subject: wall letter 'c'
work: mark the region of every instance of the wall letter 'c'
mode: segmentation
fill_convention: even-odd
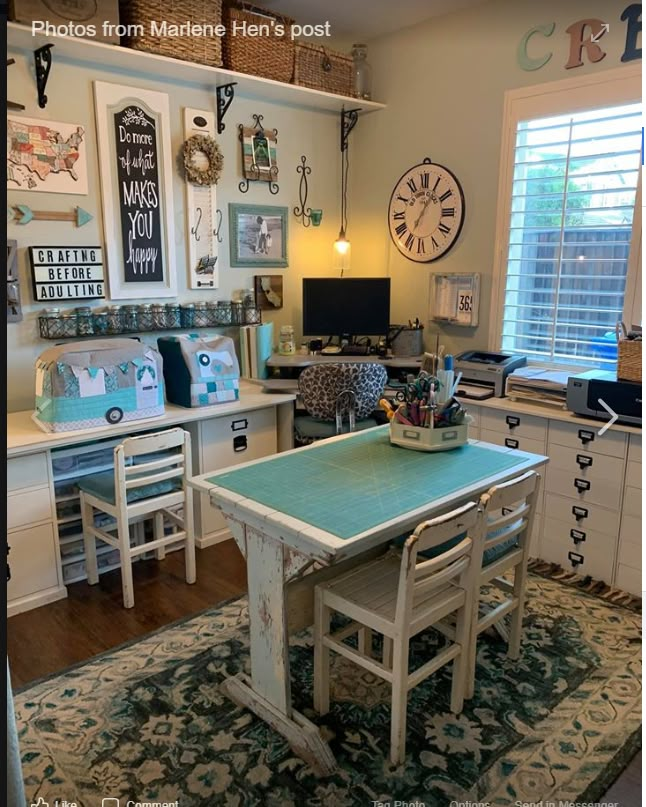
[[[539,69],[547,63],[552,58],[552,52],[544,56],[533,58],[528,55],[527,50],[527,45],[530,38],[536,33],[540,33],[546,37],[551,36],[555,28],[555,23],[553,22],[548,24],[538,25],[526,32],[519,43],[517,51],[517,60],[519,65],[523,70],[530,71]]]

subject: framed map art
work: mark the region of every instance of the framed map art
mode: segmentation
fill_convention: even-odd
[[[106,249],[111,299],[145,299],[176,296],[174,221],[172,187],[172,161],[170,144],[168,96],[163,93],[96,81],[94,85]]]

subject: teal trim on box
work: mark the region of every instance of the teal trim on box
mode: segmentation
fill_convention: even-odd
[[[40,420],[51,423],[63,423],[71,421],[87,420],[96,418],[105,419],[107,411],[116,407],[126,412],[132,412],[137,410],[137,401],[136,390],[133,386],[101,395],[89,396],[81,398],[70,398],[58,397],[52,398],[36,397],[36,412]],[[159,394],[157,404],[162,405]],[[158,388],[162,390],[162,384]]]
[[[343,440],[319,443],[309,450],[275,456],[247,467],[214,475],[208,481],[345,539],[370,529],[450,494],[458,493],[466,487],[518,465],[521,460],[516,452],[506,453],[482,446],[469,444],[448,451],[435,453],[417,452],[390,444],[388,425],[361,432]]]

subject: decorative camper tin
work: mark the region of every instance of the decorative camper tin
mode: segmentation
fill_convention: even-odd
[[[36,409],[32,418],[44,431],[55,432],[86,429],[164,415],[164,395],[161,357],[155,349],[134,339],[97,340],[60,345],[44,351],[36,361]]]
[[[240,371],[233,340],[228,337],[217,335],[182,334],[162,337],[158,338],[158,347],[163,359],[166,393],[168,402],[187,407],[197,407],[238,400],[239,396],[239,385]]]

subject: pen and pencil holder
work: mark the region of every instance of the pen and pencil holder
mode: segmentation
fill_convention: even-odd
[[[456,448],[468,442],[468,425],[470,420],[468,416],[462,424],[452,426],[430,427],[410,426],[396,422],[393,418],[390,422],[390,442],[399,446],[420,451],[442,451]]]

